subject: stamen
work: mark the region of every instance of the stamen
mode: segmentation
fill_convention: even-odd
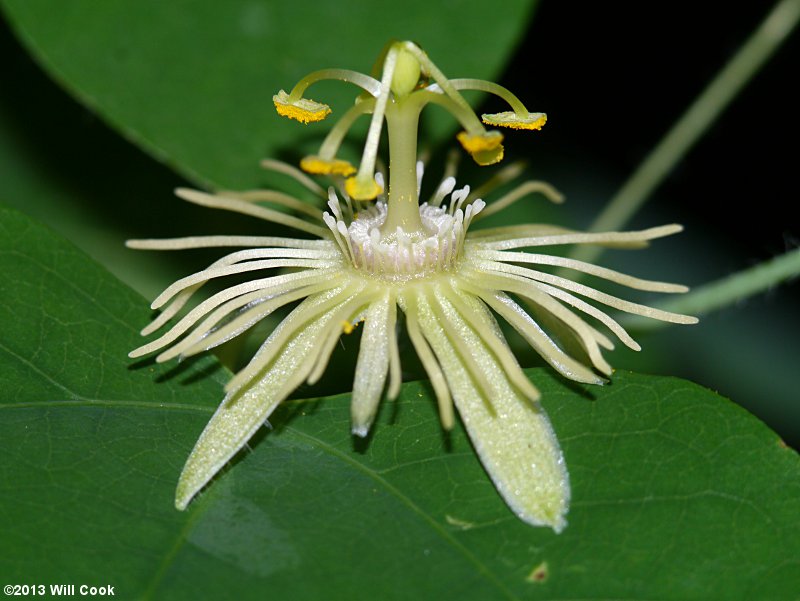
[[[477,164],[484,166],[494,164],[502,160],[504,155],[504,149],[502,144],[503,136],[500,132],[494,130],[486,132],[480,132],[476,134],[472,134],[465,131],[458,134],[457,137],[463,148],[470,154]]]
[[[296,101],[301,98],[308,87],[320,81],[329,80],[338,80],[347,83],[351,83],[361,88],[373,97],[377,97],[380,89],[380,83],[373,78],[355,71],[344,69],[323,69],[311,73],[302,78],[294,87],[288,97],[292,101]]]
[[[382,193],[384,188],[378,183],[373,175],[368,175],[366,179],[357,175],[349,178],[345,181],[345,190],[348,195],[355,200],[362,201],[372,200]]]
[[[474,115],[472,109],[463,97],[452,85],[446,77],[428,57],[426,53],[417,46],[411,42],[404,42],[403,47],[417,58],[422,66],[423,70],[431,76],[445,94],[466,113],[471,114],[477,123],[477,127],[473,126],[466,129],[471,133],[484,130],[480,123]]]
[[[280,90],[273,98],[274,105],[279,115],[305,123],[322,121],[332,112],[328,105],[303,98],[299,98],[292,100],[284,90]]]
[[[473,90],[485,92],[498,96],[509,104],[513,110],[494,114],[483,114],[482,119],[485,124],[516,129],[539,130],[546,123],[547,117],[545,113],[530,113],[520,100],[512,93],[505,88],[495,83],[477,79],[459,79],[449,81],[456,90]]]
[[[485,124],[489,125],[512,128],[513,129],[540,130],[545,124],[548,116],[544,113],[530,113],[524,118],[513,112],[502,112],[494,114],[482,114],[482,120]]]
[[[357,200],[370,200],[375,198],[382,192],[382,188],[374,181],[375,164],[383,122],[397,60],[398,48],[394,46],[389,49],[386,56],[380,87],[368,132],[362,158],[357,175],[346,180],[345,189],[350,196]]]
[[[339,175],[347,177],[356,172],[356,168],[352,164],[347,161],[338,159],[325,159],[319,156],[311,155],[303,158],[300,163],[301,168],[308,173],[319,175]]]
[[[375,98],[370,98],[358,100],[355,105],[348,109],[345,113],[334,126],[328,134],[320,147],[319,156],[320,160],[330,161],[334,160],[345,137],[354,123],[361,116],[373,112],[375,105]]]
[[[423,108],[426,104],[431,103],[441,106],[455,117],[466,131],[474,135],[480,135],[486,131],[478,118],[469,106],[465,104],[463,105],[456,102],[450,97],[445,94],[436,83],[422,90],[417,91],[409,100],[419,109]]]

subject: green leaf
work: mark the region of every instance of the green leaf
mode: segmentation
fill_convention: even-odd
[[[0,275],[9,285],[0,299],[0,377],[5,385],[0,417],[0,567],[5,583],[83,583],[112,585],[120,599],[260,598],[325,599],[727,599],[788,599],[800,588],[800,460],[758,420],[714,393],[678,379],[617,372],[609,387],[582,387],[568,384],[542,369],[530,370],[561,440],[571,473],[574,498],[567,529],[561,535],[527,526],[510,514],[479,465],[460,426],[449,436],[442,434],[430,388],[424,383],[406,384],[397,402],[384,404],[371,438],[363,446],[349,435],[349,396],[287,402],[274,417],[272,431],[263,430],[239,458],[185,513],[172,509],[174,487],[183,462],[221,395],[221,373],[210,358],[176,368],[133,363],[124,356],[136,343],[135,327],[148,321],[145,303],[67,242],[13,210],[0,210]]]
[[[445,71],[455,76],[488,77],[498,74],[524,30],[532,4],[531,0],[511,0],[487,19],[487,6],[478,0],[438,3],[425,0],[362,2],[358,0],[318,3],[230,0],[223,2],[116,0],[112,2],[72,0],[55,10],[49,0],[2,0],[2,4],[16,32],[51,76],[135,143],[195,182],[238,188],[252,187],[262,182],[258,162],[265,156],[298,158],[320,143],[328,126],[302,128],[299,124],[277,117],[271,98],[281,88],[290,89],[304,74],[320,68],[343,67],[368,72],[385,43],[392,38],[412,38],[429,52]],[[342,84],[320,84],[308,93],[343,111],[356,96]],[[432,128],[439,139],[456,125],[449,119],[438,119]],[[302,139],[301,148],[287,145],[289,140]]]
[[[4,384],[4,404],[24,403],[45,398],[78,401],[101,399],[108,401],[139,400],[144,403],[159,402],[175,402],[186,394],[184,381],[196,377],[204,371],[216,372],[216,363],[207,358],[180,368],[136,364],[127,358],[127,352],[140,344],[137,326],[146,324],[151,314],[142,298],[121,284],[85,255],[44,227],[20,213],[0,206],[0,273],[5,284],[0,306],[0,320],[2,324],[0,379]],[[213,393],[195,398],[201,405],[212,406],[216,403]]]

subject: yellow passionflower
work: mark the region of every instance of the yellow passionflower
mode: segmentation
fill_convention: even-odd
[[[268,203],[299,209],[301,201],[273,191],[210,194],[182,189],[177,195],[195,204],[237,212],[295,228],[303,237],[204,236],[178,239],[131,241],[128,246],[144,249],[179,249],[209,247],[242,247],[201,271],[173,283],[151,305],[163,311],[142,334],[150,334],[178,318],[161,336],[130,353],[133,358],[158,352],[157,362],[204,352],[244,332],[283,306],[299,303],[271,333],[251,360],[226,386],[226,395],[189,457],[178,484],[175,505],[182,510],[300,384],[319,380],[341,335],[364,323],[354,380],[351,409],[353,435],[366,436],[383,395],[394,398],[401,386],[401,362],[396,326],[400,311],[405,315],[406,332],[432,383],[444,428],[453,428],[457,411],[484,466],[503,499],[522,521],[562,530],[571,497],[568,472],[556,436],[539,402],[540,394],[521,369],[498,326],[497,317],[504,319],[561,375],[579,382],[599,384],[612,372],[601,351],[614,347],[610,337],[597,327],[598,322],[624,344],[638,351],[639,346],[601,306],[674,323],[694,323],[696,319],[630,302],[553,273],[552,267],[593,275],[631,288],[669,293],[687,291],[683,286],[640,279],[601,267],[536,251],[569,244],[601,244],[639,248],[651,240],[681,231],[675,224],[632,232],[583,233],[538,223],[476,230],[470,226],[493,210],[467,186],[457,189],[454,177],[445,177],[424,204],[418,201],[425,167],[416,161],[417,123],[422,106],[432,101],[452,110],[471,138],[497,142],[497,137],[486,133],[459,93],[477,80],[447,80],[420,49],[407,41],[390,45],[383,61],[381,81],[348,72],[346,78],[371,94],[372,100],[361,101],[342,118],[350,123],[361,114],[373,115],[359,172],[344,182],[340,175],[326,192],[294,168],[271,161],[265,165],[291,176],[328,201],[325,213],[307,206],[297,216],[269,208]],[[502,209],[530,192],[539,192],[559,203],[559,194],[543,182],[526,182],[494,203]],[[187,304],[206,282],[235,275],[238,281],[186,311]],[[388,175],[375,171],[375,157],[384,119],[388,127],[391,165]],[[319,155],[333,162],[342,130],[325,141]],[[580,352],[575,356],[562,345],[563,339],[575,343]],[[324,71],[311,78],[343,77],[339,71]],[[371,188],[363,195],[353,194],[353,185]],[[255,276],[242,282],[242,273]]]

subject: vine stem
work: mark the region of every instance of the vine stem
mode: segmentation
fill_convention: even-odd
[[[800,0],[780,0],[732,58],[713,79],[623,185],[590,227],[590,231],[612,231],[620,229],[644,203],[676,165],[714,122],[742,89],[782,44],[800,20]],[[580,246],[569,257],[590,262],[597,259],[603,251],[602,247]]]
[[[653,305],[661,309],[685,314],[700,315],[728,306],[773,287],[784,281],[800,275],[800,248],[798,248],[755,266],[697,288],[688,294]],[[629,319],[625,324],[640,330],[654,329],[667,324],[653,320],[637,319]]]

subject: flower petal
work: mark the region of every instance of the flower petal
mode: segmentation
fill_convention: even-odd
[[[366,312],[365,323],[359,351],[354,380],[351,407],[352,433],[365,438],[374,418],[381,398],[389,369],[390,353],[390,332],[394,330],[396,321],[396,301],[387,290],[382,296],[370,304]]]
[[[598,377],[593,371],[567,354],[553,341],[536,321],[517,303],[503,292],[492,290],[480,290],[476,288],[476,293],[494,310],[519,332],[538,354],[560,373],[566,377],[575,381],[599,385],[603,383],[603,379]]]
[[[410,309],[416,305],[409,305],[408,300],[401,298],[402,306],[406,314],[406,321],[409,337],[428,376],[436,397],[442,426],[447,430],[452,429],[454,422],[453,403],[445,377],[437,360],[430,348],[422,333],[416,317],[416,308]]]
[[[202,433],[190,455],[180,477],[176,491],[175,506],[183,511],[191,500],[211,479],[247,442],[264,423],[277,406],[305,379],[315,363],[320,343],[331,323],[335,310],[331,310],[309,322],[304,322],[301,327],[281,349],[274,361],[263,370],[258,377],[247,385],[228,394]],[[264,345],[276,339],[273,334]]]
[[[465,323],[481,336],[483,342],[494,355],[505,372],[509,380],[525,398],[531,401],[538,401],[542,396],[522,371],[513,353],[509,347],[494,317],[481,300],[470,294],[462,294],[457,285],[459,280],[454,280],[455,286],[451,287],[449,293],[445,296],[447,300],[437,299],[440,304],[451,303],[458,313],[449,319]],[[447,311],[448,315],[453,312]]]
[[[235,394],[239,389],[249,387],[253,379],[257,377],[270,365],[276,361],[276,357],[282,354],[284,346],[291,340],[295,333],[304,329],[315,321],[322,320],[330,321],[338,314],[341,307],[361,293],[364,287],[362,283],[351,281],[342,273],[337,279],[343,284],[307,298],[286,317],[275,329],[267,340],[259,349],[248,365],[237,373],[226,385],[225,389],[228,394]],[[319,342],[319,347],[314,349],[317,353],[323,347],[324,336]],[[305,376],[314,368],[312,364]]]
[[[511,385],[500,362],[483,341],[481,335],[462,321],[460,328],[466,344],[456,347],[443,328],[435,312],[431,298],[435,292],[421,287],[412,300],[417,319],[445,374],[457,408],[481,461],[504,500],[519,518],[534,525],[548,525],[558,532],[564,529],[570,494],[568,476],[562,454],[547,416],[538,404],[529,402]],[[476,384],[475,368],[482,370],[481,379],[491,383],[490,395],[484,394]],[[471,358],[469,368],[464,356]]]

